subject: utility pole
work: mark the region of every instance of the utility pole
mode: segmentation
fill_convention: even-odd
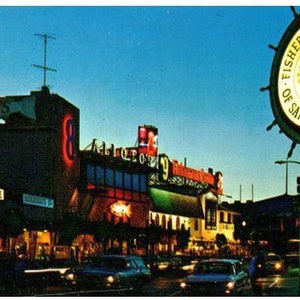
[[[50,39],[55,39],[55,37],[50,36],[46,34],[40,34],[36,33],[35,36],[38,36],[44,38],[44,62],[43,66],[35,64],[33,64],[33,66],[39,68],[43,69],[44,73],[44,79],[43,86],[46,87],[46,73],[47,71],[51,71],[56,72],[56,69],[51,68],[47,67],[47,41],[50,37]]]
[[[300,161],[291,160],[285,159],[287,160],[281,160],[275,161],[275,164],[285,164],[285,194],[288,195],[288,165],[289,163],[300,164]]]

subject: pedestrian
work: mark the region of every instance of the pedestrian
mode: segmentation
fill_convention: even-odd
[[[253,250],[252,253],[252,259],[250,263],[249,270],[249,274],[252,290],[255,296],[262,296],[263,290],[261,279],[266,276],[265,275],[265,262],[263,254],[261,252]]]

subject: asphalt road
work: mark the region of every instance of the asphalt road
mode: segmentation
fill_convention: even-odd
[[[299,290],[299,268],[289,268],[286,273],[280,274],[269,275],[265,278],[261,279],[261,282],[263,290],[263,296],[296,296],[300,295]],[[170,273],[163,276],[158,276],[152,280],[149,284],[144,286],[143,293],[144,296],[180,296],[181,294],[179,286],[181,281],[182,277],[178,276],[175,274]],[[254,296],[252,289],[250,284],[247,285],[243,296]]]

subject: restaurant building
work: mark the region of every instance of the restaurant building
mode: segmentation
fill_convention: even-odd
[[[195,170],[175,160],[170,161],[167,155],[158,153],[158,129],[150,125],[138,126],[137,143],[132,147],[118,147],[103,142],[99,144],[95,138],[85,150],[79,150],[79,109],[57,94],[51,94],[48,88],[43,87],[41,91],[34,91],[24,96],[9,96],[0,98],[0,143],[0,214],[3,215],[0,234],[2,243],[0,250],[7,250],[33,258],[38,258],[44,254],[62,257],[73,255],[77,258],[116,250],[122,253],[135,253],[139,254],[165,252],[195,253],[200,254],[205,252],[216,253],[216,235],[223,232],[229,243],[237,243],[233,238],[233,219],[236,214],[220,206],[218,197],[223,193],[222,172]]]

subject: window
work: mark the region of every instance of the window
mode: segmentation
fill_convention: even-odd
[[[216,220],[217,206],[217,202],[209,200],[206,200],[206,205],[205,222],[205,228],[208,229],[216,229]]]
[[[172,217],[170,216],[168,220],[168,229],[171,230],[172,230]]]
[[[160,215],[156,214],[155,219],[155,225],[159,226],[159,216]]]
[[[162,228],[165,229],[166,229],[166,217],[164,214],[162,217]]]
[[[194,230],[197,231],[199,230],[199,224],[197,219],[195,219],[194,222]]]
[[[235,265],[235,270],[237,274],[241,272],[242,272],[241,264],[239,263],[235,263],[234,267]]]
[[[231,224],[231,215],[232,214],[228,213],[228,223]]]
[[[224,212],[220,212],[220,222],[224,223]]]
[[[117,170],[105,166],[95,165],[87,163],[86,168],[86,179],[87,183],[97,185],[104,185],[117,188],[143,193],[147,193],[147,182],[148,178],[146,174],[132,173],[127,173],[121,170]]]
[[[179,216],[177,216],[176,221],[176,230],[179,230],[180,228],[180,220]]]

